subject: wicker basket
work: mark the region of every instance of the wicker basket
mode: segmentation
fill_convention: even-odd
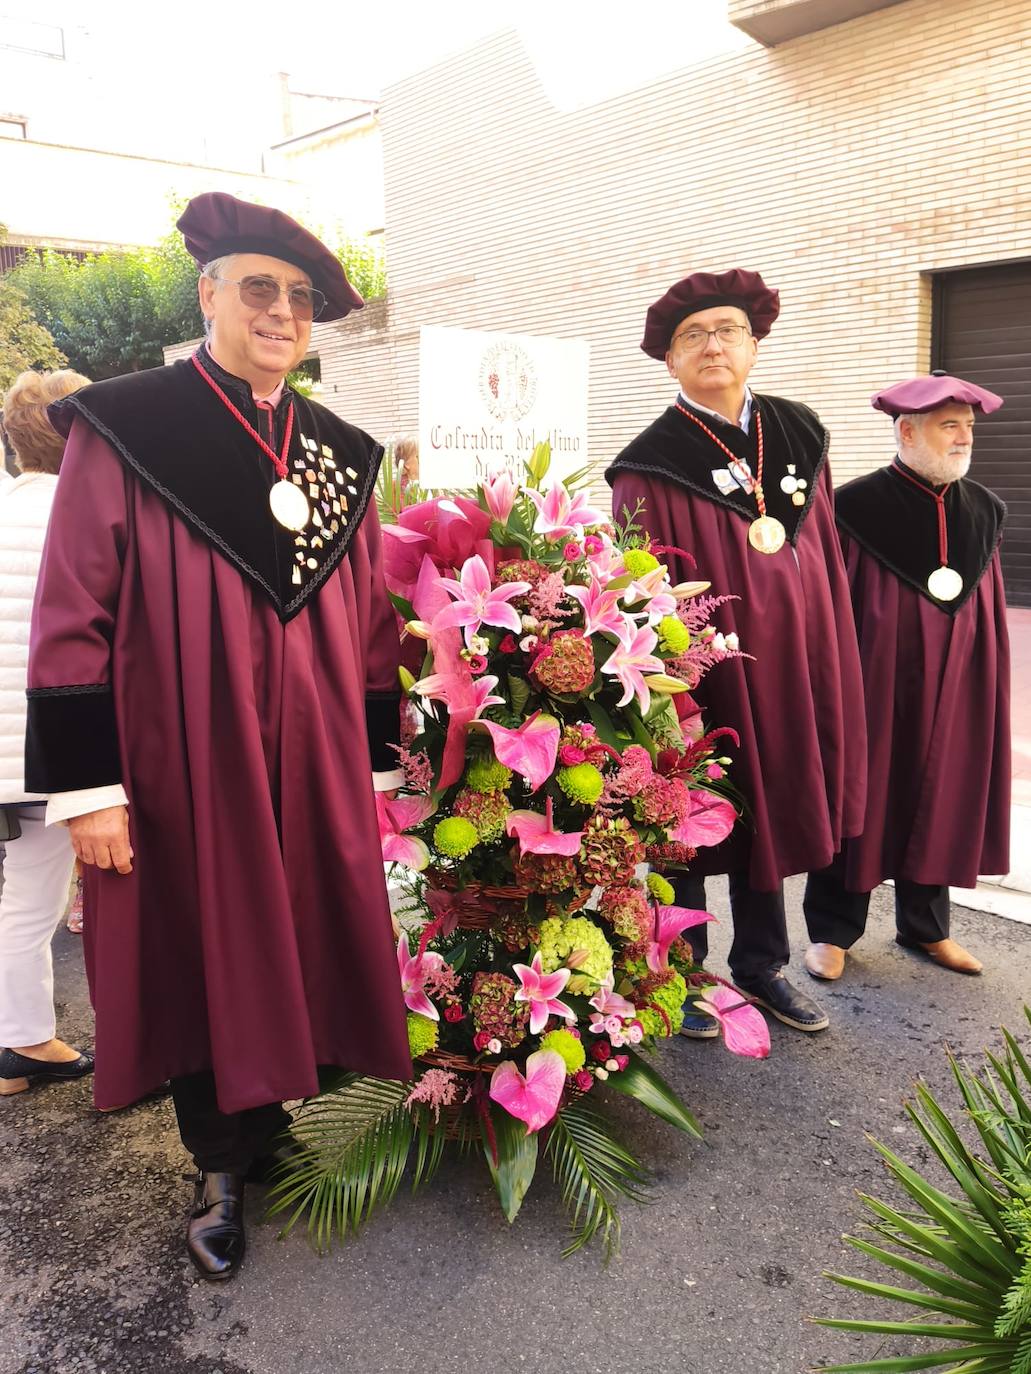
[[[460,888],[455,874],[430,869],[426,875],[430,886],[438,890],[461,894],[456,912],[458,928],[485,932],[497,924],[500,918],[517,914],[512,908],[522,911],[531,893],[529,889],[517,885],[493,886],[470,881]],[[567,905],[569,911],[577,910],[587,902],[593,889],[589,888],[577,893]]]

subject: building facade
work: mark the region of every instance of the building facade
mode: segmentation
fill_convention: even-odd
[[[587,339],[591,345],[590,456],[600,468],[670,400],[666,369],[639,351],[645,310],[670,284],[691,270],[751,266],[782,291],[782,316],[760,349],[755,388],[803,399],[815,407],[832,430],[831,460],[838,483],[886,461],[894,450],[889,423],[869,407],[869,395],[890,382],[943,364],[1005,395],[1007,406],[981,424],[975,471],[1010,504],[1005,570],[1014,603],[1031,604],[1031,34],[1031,8],[1022,0],[733,0],[730,14],[757,42],[586,109],[559,113],[548,100],[516,33],[504,33],[386,90],[381,108],[390,289],[385,303],[318,331],[325,402],[381,436],[416,432],[419,327],[438,324]],[[670,39],[690,55],[690,24],[672,11]]]

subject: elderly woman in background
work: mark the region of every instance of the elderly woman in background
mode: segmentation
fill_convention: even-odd
[[[47,375],[27,371],[17,378],[4,399],[3,421],[20,473],[12,482],[0,484],[0,756],[0,838],[5,837],[4,886],[0,898],[0,1096],[24,1091],[33,1079],[68,1080],[93,1072],[93,1058],[55,1037],[51,940],[67,904],[74,859],[69,833],[65,826],[44,827],[45,798],[26,794],[24,780],[25,697],[30,618],[43,544],[65,443],[49,424],[46,405],[88,384],[86,377],[64,369]]]

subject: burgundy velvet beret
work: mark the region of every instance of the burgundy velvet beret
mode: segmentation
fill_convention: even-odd
[[[314,286],[326,296],[327,304],[319,317],[320,321],[333,321],[364,305],[364,300],[348,281],[342,265],[333,253],[317,238],[293,219],[279,210],[242,201],[226,193],[210,192],[192,198],[177,223],[189,253],[200,266],[230,253],[253,253],[271,256],[290,263],[309,274]]]
[[[730,305],[742,309],[748,316],[754,338],[760,339],[766,336],[779,313],[779,292],[768,287],[758,273],[743,269],[732,269],[723,273],[697,272],[679,281],[648,309],[641,349],[656,360],[664,360],[677,325],[690,314],[718,305]]]
[[[871,399],[872,407],[894,417],[903,414],[925,413],[950,403],[967,404],[985,414],[991,413],[1003,405],[1003,398],[992,392],[967,381],[941,373],[900,382],[875,394]]]

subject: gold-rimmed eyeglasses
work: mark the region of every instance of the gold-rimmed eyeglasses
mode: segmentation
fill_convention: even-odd
[[[266,309],[279,299],[281,291],[285,293],[294,317],[303,320],[317,319],[327,303],[327,297],[320,290],[302,283],[296,283],[284,288],[273,278],[259,275],[246,277],[240,280],[220,278],[216,280],[238,285],[241,301],[250,308]]]

